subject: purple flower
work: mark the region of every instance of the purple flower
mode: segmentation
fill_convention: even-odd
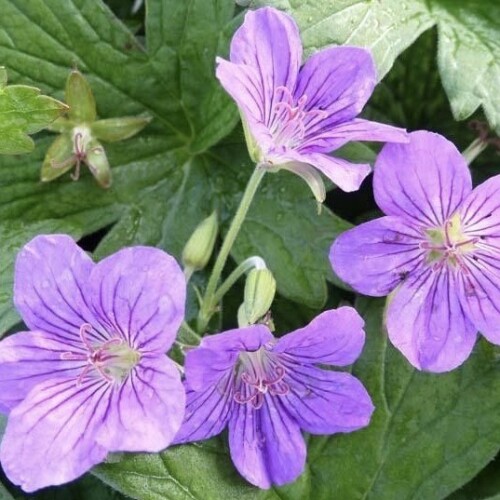
[[[361,225],[341,235],[332,245],[330,257],[335,272],[356,290],[367,295],[384,296],[392,292],[387,308],[386,321],[389,338],[416,368],[436,372],[448,371],[463,363],[471,353],[479,330],[493,343],[500,344],[500,192],[500,176],[495,176],[473,190],[470,172],[464,159],[451,142],[436,134],[421,131],[410,134],[410,144],[384,146],[375,165],[374,184],[375,200],[386,216]]]
[[[0,452],[3,469],[11,480],[29,492],[49,485],[60,484],[74,479],[104,459],[109,452],[128,451],[160,451],[169,445],[180,426],[184,415],[185,394],[177,368],[164,354],[172,344],[183,318],[185,297],[185,281],[181,270],[173,258],[158,249],[144,247],[126,248],[96,264],[67,235],[37,236],[22,249],[18,256],[15,271],[14,301],[30,331],[13,335],[0,343],[0,403],[3,411],[10,412]]]
[[[371,399],[360,381],[348,373],[331,371],[317,367],[316,364],[345,366],[354,362],[361,352],[364,342],[363,320],[352,307],[344,307],[322,313],[307,326],[276,340],[265,325],[254,325],[203,338],[199,348],[188,352],[185,363],[187,396],[186,419],[174,442],[178,443],[206,439],[218,434],[228,425],[231,457],[238,471],[251,483],[262,488],[284,484],[296,479],[305,468],[306,448],[300,429],[313,434],[328,434],[353,431],[368,425],[373,409]]]
[[[344,191],[355,191],[370,172],[369,164],[354,164],[327,154],[348,142],[357,140],[407,142],[405,130],[357,118],[373,91],[376,81],[376,72],[372,56],[367,50],[356,47],[331,47],[313,54],[301,68],[302,46],[297,26],[291,17],[273,8],[263,8],[247,13],[243,24],[236,32],[231,42],[230,62],[217,57],[217,78],[240,107],[252,158],[268,168],[282,168],[291,170],[314,184],[322,181],[312,167],[320,171]]]

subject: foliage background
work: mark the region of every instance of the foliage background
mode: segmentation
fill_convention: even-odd
[[[88,173],[76,184],[65,177],[45,186],[38,181],[41,161],[54,136],[46,131],[36,136],[36,149],[29,155],[0,157],[0,332],[6,334],[23,328],[11,302],[13,260],[18,249],[36,234],[61,231],[71,234],[98,259],[126,245],[145,244],[158,246],[177,256],[196,225],[217,208],[224,232],[251,171],[236,108],[214,79],[214,55],[227,55],[230,36],[242,20],[244,9],[231,0],[150,0],[132,15],[133,0],[0,0],[0,63],[8,68],[9,81],[37,86],[45,94],[61,99],[69,68],[77,66],[92,84],[101,118],[148,112],[155,119],[142,134],[125,142],[106,146],[115,181],[109,192],[99,188]],[[437,376],[416,372],[389,343],[382,325],[383,301],[354,296],[332,273],[325,255],[335,236],[352,225],[377,216],[369,179],[356,194],[332,189],[320,217],[307,187],[288,173],[267,176],[232,252],[233,264],[255,253],[263,256],[277,279],[279,295],[272,312],[279,333],[302,326],[321,309],[345,302],[354,303],[367,322],[367,346],[352,371],[365,383],[377,407],[371,426],[355,434],[310,438],[307,471],[292,485],[263,492],[248,485],[233,470],[223,438],[168,450],[160,455],[119,455],[72,484],[27,496],[4,479],[0,498],[117,499],[126,496],[141,499],[373,499],[500,499],[499,465],[495,458],[500,448],[500,349],[479,341],[471,359],[454,373]],[[364,113],[368,117],[414,130],[423,128],[442,133],[464,150],[476,137],[469,120],[488,121],[493,130],[500,131],[500,4],[495,0],[253,0],[250,6],[272,5],[289,11],[298,21],[308,53],[334,43],[370,46],[376,59],[381,82]],[[498,153],[491,147],[472,166],[476,183],[499,172]],[[234,326],[242,289],[234,289],[212,329]],[[373,161],[378,146],[354,144],[340,152],[347,158]],[[198,312],[191,292],[189,318]],[[194,282],[203,287],[206,277],[202,272]]]

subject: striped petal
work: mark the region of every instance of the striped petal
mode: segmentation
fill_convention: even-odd
[[[184,316],[186,289],[185,279],[182,271],[173,257],[156,248],[136,246],[124,249],[106,258],[97,264],[90,274],[89,281],[93,309],[109,332],[119,334],[133,348],[144,351],[153,351],[163,354],[172,345]]]
[[[294,481],[303,471],[305,466],[306,448],[298,423],[291,417],[280,399],[266,396],[262,407],[257,412],[250,404],[239,404],[235,406],[235,411],[229,422],[229,444],[232,461],[240,473],[244,477],[251,483],[266,490],[273,485],[279,486]]]
[[[386,144],[376,160],[374,178],[374,192],[376,202],[386,215],[400,216],[427,227],[441,227],[455,211],[464,198],[471,192],[472,184],[470,172],[465,160],[453,144],[440,135],[423,131],[409,134],[409,144]]]
[[[462,364],[470,355],[477,338],[477,329],[471,322],[461,303],[459,293],[459,284],[454,274],[443,269],[439,272],[434,272],[429,268],[418,275],[410,278],[397,289],[389,299],[386,322],[390,340],[399,349],[412,365],[421,370],[433,372],[444,372],[452,370]]]
[[[57,485],[74,480],[106,457],[108,449],[96,443],[96,432],[103,419],[109,399],[108,384],[98,379],[91,379],[77,386],[74,380],[47,380],[37,385],[19,405],[14,408],[10,414],[0,450],[0,457],[3,469],[11,481],[22,487],[24,491],[29,492],[51,485]]]
[[[426,252],[418,247],[422,237],[420,231],[400,217],[388,216],[365,223],[343,233],[334,242],[330,251],[330,259],[334,272],[343,280],[359,292],[371,296],[386,296],[411,274],[423,265]]]

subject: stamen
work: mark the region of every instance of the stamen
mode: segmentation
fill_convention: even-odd
[[[462,230],[462,224],[459,215],[455,214],[440,228],[428,229],[426,232],[428,240],[419,242],[419,248],[428,251],[428,262],[432,264],[431,269],[438,272],[447,266],[456,267],[464,274],[470,274],[465,256],[475,250],[475,245],[480,241],[480,237],[468,237]]]
[[[77,380],[77,385],[80,385],[85,377],[93,367],[98,374],[108,382],[120,381],[124,379],[140,359],[140,354],[128,346],[122,338],[118,337],[113,337],[98,345],[92,344],[89,338],[93,328],[90,324],[85,323],[80,326],[79,332],[81,341],[87,352],[83,353],[64,352],[59,357],[64,360],[79,361],[86,363]]]
[[[314,124],[328,116],[328,113],[320,109],[316,109],[306,110],[306,105],[308,98],[304,93],[295,103],[294,97],[288,88],[281,86],[276,88],[274,95],[274,102],[270,121],[269,128],[274,140],[274,147],[277,151],[281,148],[288,149],[292,149],[296,147],[304,140],[307,130]]]
[[[280,364],[278,356],[274,355],[264,346],[257,351],[241,353],[239,362],[249,370],[240,371],[237,377],[244,386],[235,392],[233,397],[236,402],[240,404],[250,403],[254,409],[259,409],[263,405],[265,395],[279,396],[287,394],[290,390],[289,385],[282,380],[286,374],[285,368]],[[246,386],[246,390],[242,389]]]

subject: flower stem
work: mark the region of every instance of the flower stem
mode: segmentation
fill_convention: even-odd
[[[243,223],[260,183],[266,172],[262,166],[257,165],[247,185],[239,206],[232,221],[214,265],[202,302],[198,318],[198,331],[203,332],[215,310],[217,303],[215,299],[216,291],[222,272],[230,252]]]
[[[213,299],[213,303],[217,304],[235,283],[238,279],[248,271],[253,268],[261,269],[266,268],[265,263],[263,259],[257,256],[254,256],[247,259],[240,264],[228,277],[221,285],[214,294]]]
[[[488,142],[479,137],[472,142],[462,153],[468,165],[469,165],[488,147]]]

